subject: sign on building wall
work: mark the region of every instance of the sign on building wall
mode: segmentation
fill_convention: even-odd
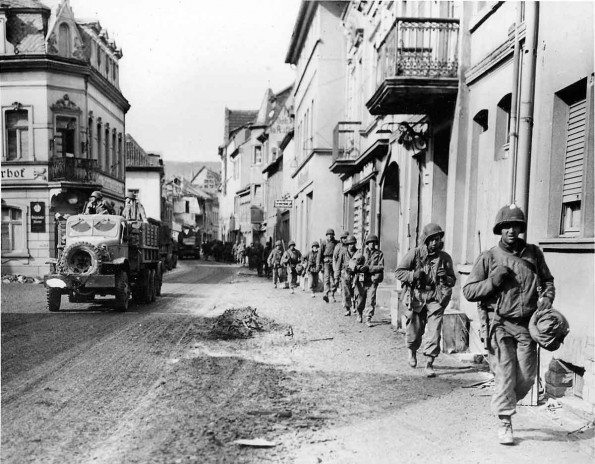
[[[289,199],[284,199],[280,200],[275,200],[274,202],[274,206],[275,208],[284,209],[291,209],[293,206],[293,200]]]
[[[47,166],[38,165],[40,166],[32,165],[27,166],[11,165],[9,166],[3,166],[1,169],[1,178],[3,182],[10,181],[38,181],[43,182],[48,180],[48,171]]]
[[[31,233],[46,233],[45,207],[45,202],[30,202],[31,214]]]

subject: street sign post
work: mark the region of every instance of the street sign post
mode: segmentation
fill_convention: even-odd
[[[274,203],[274,207],[280,209],[288,209],[292,208],[293,204],[293,200],[289,199],[285,199],[281,200],[275,200]]]

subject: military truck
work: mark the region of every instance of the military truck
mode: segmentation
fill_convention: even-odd
[[[69,217],[64,224],[56,228],[58,236],[56,258],[47,262],[52,266],[50,274],[44,276],[44,283],[47,290],[47,310],[54,312],[60,310],[62,295],[67,295],[71,303],[84,303],[93,302],[97,296],[115,295],[114,308],[119,311],[127,311],[131,297],[136,303],[151,303],[161,292],[163,269],[159,248],[160,228],[159,224],[136,221],[128,221],[118,215],[88,215],[80,214]]]
[[[183,259],[187,257],[190,257],[194,259],[200,259],[200,236],[198,232],[193,230],[184,230],[178,234],[178,258]]]

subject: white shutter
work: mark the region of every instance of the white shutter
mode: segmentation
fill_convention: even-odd
[[[584,167],[585,135],[586,129],[585,125],[586,121],[586,100],[584,99],[569,106],[569,111],[567,127],[567,137],[564,172],[563,193],[563,203],[581,200],[583,171]]]
[[[359,193],[354,196],[353,211],[353,234],[356,238],[361,236],[362,232],[362,197]]]

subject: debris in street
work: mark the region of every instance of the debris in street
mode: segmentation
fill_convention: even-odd
[[[546,405],[546,409],[551,411],[552,410],[558,409],[562,407],[561,403],[557,400],[553,398],[548,398]]]
[[[332,340],[335,338],[333,337],[329,337],[325,338],[311,339],[307,340],[310,342],[325,341]]]
[[[244,339],[252,337],[255,332],[278,330],[286,327],[278,324],[266,318],[260,317],[257,313],[256,308],[245,306],[247,307],[233,308],[226,309],[224,313],[217,317],[210,332],[211,336],[218,339]]]
[[[43,283],[43,279],[37,277],[33,277],[16,274],[12,275],[8,274],[3,274],[1,278],[2,283],[19,283],[38,284]]]
[[[239,439],[232,442],[233,444],[237,444],[241,446],[258,447],[262,447],[267,448],[276,446],[276,443],[263,439],[258,438],[256,439]]]
[[[595,427],[595,420],[594,420],[592,421],[591,421],[579,428],[573,431],[567,433],[569,435],[577,433],[581,433],[586,430],[591,429],[589,428]]]
[[[494,377],[490,378],[461,387],[464,388],[475,388],[477,389],[490,388],[494,386]]]

